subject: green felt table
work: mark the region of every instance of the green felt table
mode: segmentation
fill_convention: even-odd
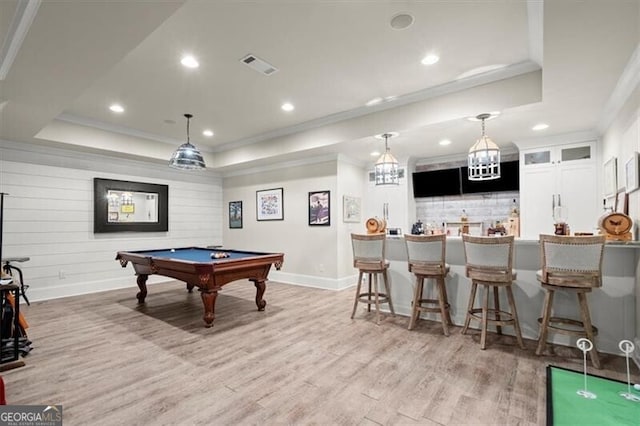
[[[584,373],[551,366],[547,369],[547,425],[640,425],[640,401],[634,401],[626,399],[619,394],[628,392],[627,383],[591,375],[587,375],[587,390],[597,395],[595,399],[588,399],[576,393],[584,388]],[[634,390],[632,384],[631,393],[640,398],[640,392]]]

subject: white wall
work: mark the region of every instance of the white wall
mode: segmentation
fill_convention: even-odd
[[[325,288],[339,288],[337,242],[338,225],[341,220],[341,197],[337,190],[337,160],[316,163],[282,166],[276,169],[256,170],[241,175],[224,178],[224,216],[223,237],[225,247],[270,252],[281,252],[285,254],[284,264],[280,272],[272,270],[269,276],[271,280]],[[256,191],[283,187],[284,220],[270,221],[256,221]],[[309,192],[330,190],[330,226],[312,226],[308,225],[309,205]],[[243,201],[243,229],[228,229],[228,205],[229,201]]]
[[[19,264],[24,273],[25,283],[30,286],[26,294],[31,301],[55,298],[125,287],[136,287],[132,266],[123,269],[114,259],[117,251],[222,244],[222,198],[221,179],[210,173],[174,171],[164,164],[153,164],[7,141],[0,141],[0,191],[9,194],[5,197],[2,257],[30,257],[29,261]],[[169,232],[118,233],[93,234],[93,177],[169,185]],[[150,283],[167,280],[163,277],[155,276],[150,279]]]

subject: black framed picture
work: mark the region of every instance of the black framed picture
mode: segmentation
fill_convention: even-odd
[[[243,227],[243,220],[242,201],[233,201],[229,203],[229,228],[234,229],[239,229]]]
[[[309,205],[308,210],[308,224],[311,226],[330,226],[330,191],[326,191],[321,191],[309,192],[308,201]]]
[[[168,189],[167,185],[94,178],[94,233],[123,232],[168,232]]]
[[[283,188],[272,189],[256,191],[256,212],[258,221],[280,220],[284,220],[283,205]]]

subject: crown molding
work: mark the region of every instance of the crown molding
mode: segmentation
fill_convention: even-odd
[[[639,43],[630,58],[604,108],[597,126],[598,134],[604,134],[609,127],[628,99],[640,82],[640,43]]]
[[[19,0],[1,49],[0,50],[0,80],[4,80],[8,74],[17,54],[20,49],[33,21],[41,3],[41,0]]]

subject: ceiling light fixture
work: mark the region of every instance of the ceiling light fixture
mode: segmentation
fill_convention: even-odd
[[[422,59],[421,62],[424,65],[432,65],[438,62],[440,58],[437,55],[433,54],[429,54]]]
[[[190,55],[185,55],[187,56],[182,57],[181,62],[182,65],[188,68],[197,68],[199,67],[199,63],[196,59],[196,58]]]
[[[439,141],[439,145],[444,146],[450,145],[451,143],[451,141],[447,139],[444,139]]]
[[[545,123],[540,123],[532,127],[532,130],[537,131],[548,129],[549,125]]]
[[[173,168],[185,170],[201,170],[206,168],[205,163],[202,155],[196,147],[190,143],[189,132],[190,119],[194,116],[191,114],[184,114],[184,116],[187,120],[187,142],[179,146],[179,147],[173,154],[169,162],[169,166]]]
[[[214,133],[213,131],[209,129],[205,129],[202,133],[202,134],[207,137],[211,137],[215,134]]]
[[[118,113],[122,113],[124,112],[124,108],[121,105],[117,104],[113,104],[108,108],[113,112]]]
[[[485,120],[492,116],[491,114],[485,113],[475,117],[482,122],[482,132],[481,136],[469,150],[468,157],[468,179],[471,181],[478,181],[495,179],[500,178],[500,149],[485,133]]]
[[[398,161],[390,152],[388,145],[388,139],[396,136],[399,134],[388,132],[375,137],[377,137],[385,140],[385,151],[375,163],[375,182],[376,186],[385,185],[399,185]]]
[[[287,112],[293,111],[296,108],[290,103],[284,103],[283,105],[282,103],[281,109]]]

